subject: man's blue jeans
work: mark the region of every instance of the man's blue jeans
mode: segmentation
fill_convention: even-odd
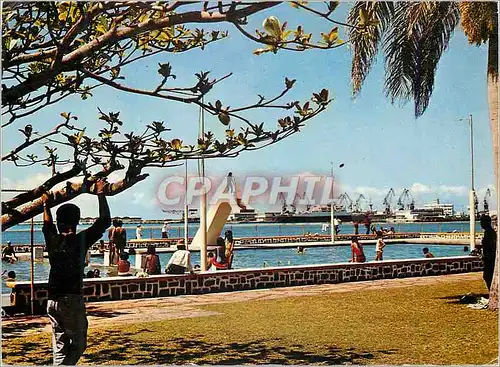
[[[53,361],[54,365],[75,365],[83,354],[86,348],[87,331],[88,325],[84,300],[83,296],[79,295],[62,295],[48,300],[47,311],[52,327]]]

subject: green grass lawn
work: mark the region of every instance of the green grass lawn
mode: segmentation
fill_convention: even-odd
[[[498,356],[498,315],[488,310],[472,310],[457,302],[460,296],[469,292],[484,294],[486,290],[483,282],[479,279],[470,281],[459,280],[424,286],[378,289],[305,297],[291,297],[283,299],[200,306],[204,310],[216,311],[221,315],[151,322],[145,322],[134,324],[118,325],[110,329],[96,327],[89,329],[88,348],[80,364],[345,364],[487,364]],[[50,333],[26,337],[3,340],[3,362],[9,364],[51,364]]]

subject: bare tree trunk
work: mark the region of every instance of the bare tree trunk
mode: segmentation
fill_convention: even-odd
[[[498,36],[498,24],[490,34],[488,48],[488,72],[487,76],[488,96],[491,132],[493,143],[494,165],[496,192],[498,197],[500,193],[499,172],[499,145],[498,96]],[[489,297],[489,308],[493,310],[498,310],[498,288],[499,286],[498,277],[500,253],[500,247],[499,243],[500,237],[497,232],[497,249],[494,274]],[[500,225],[500,219],[497,214],[497,220]],[[497,211],[500,209],[497,206]]]

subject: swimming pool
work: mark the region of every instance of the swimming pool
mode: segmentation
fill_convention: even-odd
[[[237,269],[252,268],[261,268],[265,266],[280,266],[299,265],[340,263],[349,261],[351,255],[350,246],[327,246],[323,247],[311,247],[303,254],[297,254],[295,248],[263,249],[252,249],[236,250],[233,262],[233,268]],[[423,258],[422,248],[427,247],[437,257],[463,256],[469,253],[463,251],[463,246],[450,245],[408,244],[388,244],[384,251],[384,260]],[[26,260],[22,260],[13,264],[3,263],[3,270],[15,270],[18,281],[30,281],[30,263]],[[47,280],[50,268],[48,258],[43,261],[35,263],[35,279],[40,281]],[[106,276],[116,268],[103,267],[103,257],[92,257],[90,266],[85,269],[99,268],[102,276]],[[364,250],[368,261],[372,261],[375,257],[375,245],[364,245]],[[159,253],[162,267],[164,269],[172,253]],[[192,265],[199,264],[200,256],[198,252],[192,252]],[[5,286],[6,282],[2,281],[2,294],[10,293],[10,289]],[[132,259],[132,266],[135,264]]]

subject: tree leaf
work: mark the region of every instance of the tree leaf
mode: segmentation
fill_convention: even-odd
[[[337,8],[340,3],[339,1],[331,1],[329,2],[328,3],[328,9],[330,13],[334,12],[336,8]]]
[[[221,123],[226,126],[228,126],[230,122],[230,117],[228,113],[226,112],[221,112],[220,114],[219,112],[218,118]]]
[[[278,40],[281,39],[281,27],[280,22],[278,18],[274,16],[269,16],[271,17],[266,18],[263,23],[263,27],[267,32],[268,34]]]
[[[253,51],[253,53],[254,55],[258,55],[256,56],[263,54],[261,53],[265,53],[271,51],[271,49],[269,48],[260,48]]]

